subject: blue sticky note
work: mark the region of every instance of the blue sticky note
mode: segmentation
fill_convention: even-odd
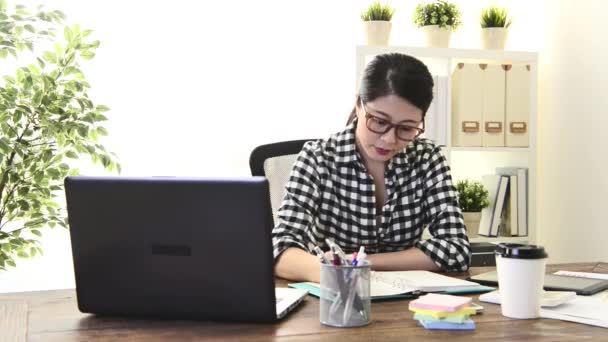
[[[457,323],[453,323],[441,321],[433,321],[419,320],[420,324],[422,324],[425,329],[434,330],[475,330],[476,326],[474,321],[470,319],[466,319],[462,324]]]

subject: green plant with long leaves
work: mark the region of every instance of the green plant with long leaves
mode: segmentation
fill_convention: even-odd
[[[418,4],[415,9],[413,20],[418,27],[434,25],[438,25],[439,27],[455,31],[462,25],[461,18],[461,14],[456,5],[445,0],[438,0],[434,2],[423,4]]]
[[[362,21],[391,21],[395,11],[396,10],[388,5],[384,5],[378,2],[374,2],[374,3],[370,5],[366,11],[361,14]]]
[[[47,11],[39,6],[32,10],[22,5],[16,5],[9,9],[6,0],[0,0],[0,60],[14,59],[18,66],[0,79],[0,270],[5,270],[10,266],[15,267],[15,257],[31,257],[43,252],[40,244],[41,228],[60,226],[67,228],[67,221],[64,208],[57,201],[58,194],[63,193],[63,181],[66,176],[78,174],[78,170],[67,164],[68,158],[75,159],[89,155],[94,163],[100,163],[107,170],[121,172],[115,155],[107,150],[99,141],[99,136],[106,136],[108,131],[100,124],[108,119],[102,114],[110,109],[106,106],[94,104],[88,94],[90,87],[80,67],[80,62],[94,57],[94,52],[100,43],[89,38],[92,32],[88,30],[81,30],[79,26],[64,26],[65,15],[59,11]],[[46,46],[52,46],[53,50],[39,51]]]
[[[508,13],[506,8],[501,8],[493,6],[482,10],[480,21],[481,28],[507,28],[511,25],[512,21],[508,17]]]
[[[458,193],[459,199],[458,199],[460,208],[464,212],[480,212],[481,210],[489,205],[489,192],[481,182],[468,180],[461,180],[456,183],[456,189]]]

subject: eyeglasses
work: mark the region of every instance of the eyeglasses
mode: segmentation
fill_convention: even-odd
[[[365,113],[366,123],[367,128],[372,132],[379,134],[384,134],[391,130],[394,126],[395,132],[397,138],[404,141],[411,141],[415,139],[424,132],[424,121],[422,121],[422,128],[411,126],[398,124],[394,124],[387,120],[373,115],[368,112],[365,107],[361,99],[361,105]]]

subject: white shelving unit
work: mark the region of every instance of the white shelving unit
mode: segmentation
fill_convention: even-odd
[[[432,74],[448,78],[447,103],[447,144],[444,150],[452,171],[452,176],[455,181],[461,179],[481,179],[481,175],[495,173],[495,168],[504,166],[523,167],[528,167],[528,236],[520,237],[476,237],[470,241],[510,242],[535,243],[537,226],[536,212],[537,148],[537,123],[538,53],[533,52],[468,49],[411,47],[403,46],[357,46],[356,51],[356,92],[358,89],[361,76],[366,64],[376,55],[385,53],[398,52],[413,56],[423,61],[429,68]],[[528,124],[529,140],[529,147],[462,147],[452,146],[451,76],[458,63],[517,64],[530,64],[530,115]]]

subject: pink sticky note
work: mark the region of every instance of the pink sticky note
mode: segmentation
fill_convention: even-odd
[[[468,297],[454,296],[455,295],[437,294],[431,293],[410,302],[409,306],[414,308],[450,312],[454,312],[459,310],[465,307],[470,303],[472,299]]]

